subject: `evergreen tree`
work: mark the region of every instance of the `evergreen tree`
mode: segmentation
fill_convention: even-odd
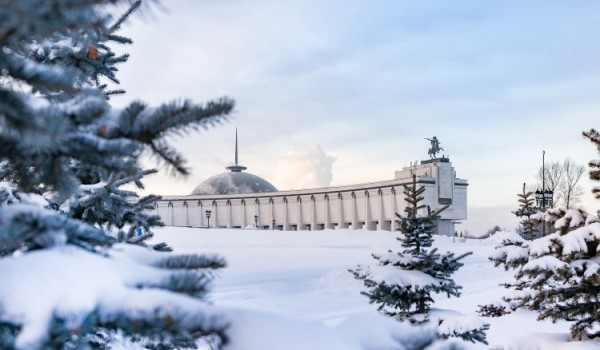
[[[542,220],[553,225],[555,232],[530,242],[498,247],[490,258],[497,265],[515,269],[515,283],[505,283],[505,287],[516,290],[514,296],[504,299],[513,303],[518,307],[534,310],[539,313],[538,319],[562,320],[571,321],[571,335],[573,339],[595,338],[600,336],[600,319],[597,311],[600,307],[598,299],[600,282],[600,271],[598,267],[600,239],[600,221],[597,216],[580,209],[555,208],[548,211],[546,215],[534,218],[534,222]],[[582,134],[595,144],[600,152],[600,136],[596,130],[592,129]],[[600,181],[599,161],[590,161],[590,179]],[[600,198],[598,189],[594,187],[593,192]]]
[[[589,176],[592,181],[600,181],[600,160],[595,159],[588,162],[588,166],[590,167]],[[600,152],[600,133],[593,128],[586,132],[583,132],[583,136],[592,142],[596,147],[599,154]],[[600,199],[600,188],[596,186],[592,189],[592,193],[594,194],[597,199]]]
[[[100,0],[92,2],[75,0],[10,0],[0,3],[0,95],[0,182],[0,242],[0,348],[104,349],[123,337],[151,349],[189,348],[203,343],[217,348],[225,342],[227,322],[203,303],[215,270],[226,265],[221,257],[197,255],[174,255],[149,251],[144,247],[121,245],[116,242],[142,243],[151,236],[151,228],[162,224],[158,217],[147,214],[158,196],[138,198],[135,192],[120,188],[128,182],[142,188],[141,177],[156,171],[142,169],[139,158],[145,154],[153,155],[173,171],[184,175],[188,173],[184,160],[167,142],[167,137],[211,125],[224,119],[232,110],[234,102],[225,98],[199,105],[185,100],[151,108],[141,102],[134,102],[121,111],[110,107],[109,98],[123,90],[109,90],[104,79],[117,83],[117,65],[126,61],[128,56],[114,54],[109,45],[131,43],[130,39],[116,34],[121,25],[141,3],[122,0]],[[111,21],[110,6],[127,4],[128,10],[117,21]],[[47,270],[53,278],[50,283],[44,283],[43,271],[58,262],[64,271]],[[69,299],[79,288],[90,291],[82,298]],[[46,296],[29,296],[28,291],[46,291]],[[38,300],[35,310],[27,306],[30,299]],[[136,228],[144,228],[144,236],[135,236]],[[165,250],[164,244],[154,249]]]
[[[526,184],[523,182],[523,189],[521,194],[517,194],[520,207],[514,213],[517,217],[521,218],[520,236],[524,239],[528,239],[532,241],[536,238],[536,227],[543,222],[543,214],[539,215],[538,209],[534,205],[533,193],[526,190]],[[527,257],[526,248],[523,247],[523,239],[504,239],[498,247],[496,247],[495,254],[490,257],[490,260],[494,262],[495,266],[503,265],[505,270],[518,268],[527,262]],[[479,305],[478,313],[483,316],[490,317],[497,317],[509,314],[520,306],[520,303],[514,300],[513,297],[504,296],[501,301],[483,305]],[[529,290],[530,286],[529,281],[519,280],[515,282],[500,285],[508,289],[514,289],[518,291]],[[510,258],[507,257],[511,254]]]
[[[532,223],[536,226],[540,225],[542,220],[553,227],[556,232],[545,239],[537,239],[532,242],[524,242],[520,240],[505,240],[495,250],[490,259],[497,266],[502,265],[506,270],[511,269],[516,270],[515,281],[502,284],[505,288],[514,290],[513,295],[502,297],[502,302],[484,305],[480,305],[479,313],[484,316],[495,317],[510,313],[518,308],[523,308],[541,312],[546,294],[546,290],[552,286],[557,289],[565,288],[561,282],[557,282],[554,269],[559,261],[570,261],[563,253],[563,245],[568,244],[575,237],[569,234],[577,229],[585,229],[591,225],[599,222],[598,217],[581,209],[552,208],[548,210],[544,216],[538,215],[532,216]],[[551,264],[541,268],[535,266],[542,262]],[[554,260],[555,255],[559,260]]]
[[[600,324],[595,312],[600,306],[597,301],[597,289],[599,278],[596,262],[598,258],[597,248],[600,242],[600,223],[595,215],[586,214],[580,215],[585,211],[554,209],[553,214],[565,214],[554,222],[556,232],[532,241],[520,242],[520,244],[506,244],[497,248],[490,258],[497,265],[504,265],[505,269],[515,269],[515,282],[503,284],[504,287],[515,291],[511,296],[502,298],[507,303],[504,307],[505,314],[520,308],[538,311],[540,320],[546,319],[574,321],[571,327],[571,334],[574,339],[581,339],[587,336],[592,338],[600,335],[595,329]],[[484,306],[479,311],[485,313]]]
[[[362,279],[368,290],[361,293],[369,298],[369,302],[378,304],[378,310],[389,316],[395,317],[400,320],[409,320],[414,323],[427,318],[433,301],[432,293],[442,293],[448,296],[460,296],[460,288],[450,276],[463,265],[460,260],[473,253],[469,252],[456,257],[453,253],[439,254],[435,248],[431,249],[435,224],[440,214],[447,206],[432,212],[429,206],[422,205],[424,186],[417,187],[416,175],[413,175],[412,185],[404,185],[404,197],[407,204],[404,216],[396,214],[398,218],[397,222],[402,235],[397,238],[404,249],[400,252],[389,251],[385,254],[373,254],[374,259],[378,260],[378,265],[369,267],[361,266],[351,271],[357,279]],[[465,330],[449,336],[459,336],[467,340],[485,342],[485,332],[487,325],[482,325],[482,327],[470,330]]]
[[[519,199],[518,201],[520,205],[519,209],[514,212],[516,216],[522,219],[520,223],[521,223],[523,231],[523,235],[527,238],[531,240],[536,239],[536,233],[535,226],[533,221],[532,216],[538,212],[537,208],[535,208],[534,203],[533,193],[526,190],[526,185],[524,182],[523,186],[523,190],[521,194],[518,194]]]

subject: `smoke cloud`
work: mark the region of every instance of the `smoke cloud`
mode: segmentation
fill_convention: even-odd
[[[330,185],[332,178],[332,164],[336,159],[325,154],[321,147],[317,146],[291,150],[284,156],[278,160],[270,178],[271,182],[280,190],[291,190],[312,188],[325,187]]]

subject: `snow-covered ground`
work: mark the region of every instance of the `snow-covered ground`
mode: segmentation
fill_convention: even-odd
[[[173,247],[176,253],[218,253],[226,258],[228,266],[216,280],[211,298],[215,305],[277,314],[289,319],[306,320],[333,326],[351,319],[372,317],[376,312],[376,306],[368,304],[368,299],[359,293],[363,288],[362,281],[355,280],[348,270],[359,264],[374,264],[371,254],[375,252],[384,252],[390,249],[397,251],[402,249],[394,232],[378,231],[349,230],[301,231],[296,232],[247,229],[211,229],[166,227],[157,231],[153,242],[164,241]],[[493,266],[488,257],[495,247],[508,233],[500,233],[486,240],[462,239],[440,236],[435,236],[435,245],[441,252],[452,251],[458,254],[469,251],[474,253],[463,260],[465,265],[454,276],[455,281],[463,287],[461,298],[448,298],[444,296],[436,296],[435,308],[455,310],[467,315],[475,316],[478,305],[498,300],[509,291],[498,285],[511,279],[511,272]],[[519,311],[499,318],[483,318],[491,325],[487,335],[489,345],[467,343],[468,349],[550,349],[600,349],[599,342],[569,342],[569,324],[565,322],[556,323],[536,321],[536,314],[532,312]]]

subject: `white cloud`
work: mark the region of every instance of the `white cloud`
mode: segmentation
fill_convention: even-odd
[[[269,178],[274,185],[280,190],[306,189],[310,188],[325,187],[330,185],[332,178],[332,166],[335,159],[324,152],[321,147],[317,146],[303,148],[291,150],[284,156],[279,159],[276,164],[271,176]]]

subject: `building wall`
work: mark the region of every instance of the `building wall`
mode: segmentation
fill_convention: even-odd
[[[208,227],[210,221],[210,227],[231,228],[242,228],[257,223],[258,228],[286,230],[315,230],[349,228],[354,229],[383,230],[396,230],[395,213],[404,214],[405,204],[403,190],[403,185],[412,183],[412,174],[416,175],[418,184],[425,187],[424,204],[435,210],[445,206],[449,206],[441,215],[437,229],[439,234],[453,235],[456,221],[467,219],[467,181],[457,178],[453,167],[448,159],[435,159],[397,171],[393,180],[345,186],[280,192],[225,195],[213,195],[167,196],[157,203],[155,211],[162,218],[166,225],[181,226]],[[211,210],[210,220],[206,217],[206,210]]]

